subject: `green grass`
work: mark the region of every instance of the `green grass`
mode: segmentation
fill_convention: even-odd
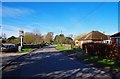
[[[82,49],[77,47],[70,48],[72,47],[69,45],[59,45],[55,47],[57,48],[55,49],[62,50],[74,50],[74,51],[79,53],[80,51],[81,53]]]
[[[28,52],[32,51],[32,48],[23,48],[21,52]]]
[[[80,59],[84,59],[83,60],[94,64],[98,66],[105,67],[103,68],[107,67],[113,70],[120,70],[120,61],[116,61],[111,59],[107,59],[99,56],[95,56],[87,55],[83,57]]]
[[[74,47],[73,49],[74,51],[79,53],[80,52],[83,50],[80,48],[76,48]]]
[[[55,47],[57,48],[55,49],[62,50],[71,50],[71,48],[69,46],[59,45]]]

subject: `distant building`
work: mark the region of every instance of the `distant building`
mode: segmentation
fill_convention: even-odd
[[[115,34],[110,36],[112,41],[112,44],[120,44],[120,32],[116,33]]]
[[[75,40],[75,46],[79,46],[79,41],[77,40]]]
[[[82,47],[83,42],[84,43],[88,43],[92,42],[97,43],[107,43],[107,41],[110,42],[109,37],[103,33],[102,33],[98,31],[92,31],[90,32],[79,39],[78,42],[75,42],[75,45]],[[76,45],[76,43],[77,43],[77,44]]]

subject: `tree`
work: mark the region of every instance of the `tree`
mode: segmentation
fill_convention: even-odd
[[[87,34],[84,33],[82,34],[81,34],[77,36],[76,36],[74,40],[79,40],[80,39],[85,35]]]
[[[34,34],[32,33],[27,33],[29,32],[25,33],[23,40],[24,39],[23,41],[28,44],[30,44],[34,43],[35,37],[34,39]]]
[[[73,40],[71,37],[66,37],[65,40],[66,45],[67,44],[71,44]]]
[[[54,39],[54,43],[57,44],[59,43],[59,35],[56,35]]]
[[[8,38],[7,41],[9,43],[11,43],[15,44],[20,42],[20,39],[14,36],[12,36]]]
[[[7,41],[10,42],[11,40],[18,39],[14,36],[12,36],[8,38]]]
[[[53,40],[53,32],[48,32],[46,36],[45,37],[45,42],[47,43],[51,43]]]
[[[5,39],[6,39],[6,34],[4,33],[2,33],[2,38]]]
[[[56,35],[54,39],[54,42],[57,44],[62,44],[60,45],[67,44],[71,44],[72,46],[73,42],[73,39],[70,37],[66,37],[62,34],[58,35]]]
[[[61,45],[64,44],[65,44],[65,36],[62,34],[60,34],[59,37],[60,40],[59,41]]]
[[[24,38],[24,40],[23,41],[28,44],[41,44],[43,42],[43,38],[41,34],[39,33],[40,34],[32,33],[25,33]]]
[[[2,39],[2,43],[6,43],[6,40],[4,39]]]
[[[54,40],[56,43],[57,44],[62,44],[60,45],[65,44],[65,36],[62,34],[58,35],[56,35]]]
[[[20,39],[18,38],[10,41],[12,42],[10,43],[16,44],[20,42]]]
[[[34,43],[37,44],[41,44],[43,42],[43,38],[41,34],[35,34],[34,36],[35,40]]]

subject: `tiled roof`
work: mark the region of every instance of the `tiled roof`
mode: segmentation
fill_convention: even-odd
[[[98,31],[93,31],[91,32],[90,32],[79,39],[80,40],[108,40],[108,36]]]
[[[117,32],[119,33],[115,33],[114,35],[111,35],[111,37],[120,37],[120,32]]]

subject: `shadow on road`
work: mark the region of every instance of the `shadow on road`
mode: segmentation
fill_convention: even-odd
[[[110,78],[109,74],[104,72],[105,71],[99,70],[99,69],[95,67],[90,65],[91,64],[86,64],[82,62],[77,61],[72,58],[70,58],[67,56],[65,56],[62,52],[64,51],[59,51],[57,52],[44,52],[36,53],[31,55],[27,55],[17,60],[8,67],[3,71],[3,79],[11,79],[9,78],[16,79],[27,79],[25,78],[29,79],[33,78],[34,79],[34,78],[43,79],[54,79],[52,78],[57,79],[70,79],[68,78],[72,79],[73,77],[73,79],[86,78],[94,78],[96,79],[100,77],[107,79],[111,79]]]

